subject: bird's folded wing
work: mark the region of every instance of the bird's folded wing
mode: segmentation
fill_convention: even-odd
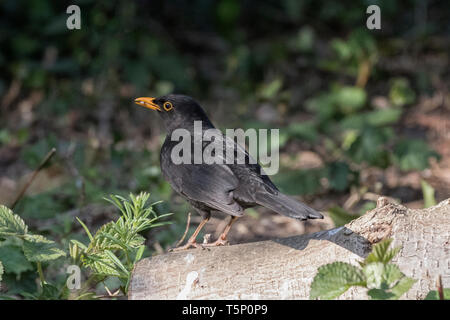
[[[225,165],[215,164],[209,165],[180,165],[179,175],[178,177],[181,181],[181,192],[186,195],[189,199],[201,202],[215,209],[234,216],[239,216],[243,215],[243,209],[233,198],[233,191],[237,188],[239,181],[232,171]]]

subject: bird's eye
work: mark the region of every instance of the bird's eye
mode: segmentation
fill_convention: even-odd
[[[173,106],[171,102],[165,102],[163,106],[166,111],[171,111],[169,110],[173,109]]]

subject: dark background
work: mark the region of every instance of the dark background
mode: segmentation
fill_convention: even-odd
[[[281,170],[272,180],[284,191],[296,196],[327,215],[323,222],[298,222],[258,208],[237,222],[230,235],[232,243],[311,232],[345,223],[372,208],[379,194],[388,196],[410,207],[424,207],[450,196],[450,95],[449,91],[450,5],[448,1],[265,1],[207,0],[185,1],[24,1],[2,0],[0,6],[0,204],[11,205],[26,180],[51,148],[56,146],[57,154],[41,172],[15,210],[35,230],[66,245],[69,238],[86,239],[74,217],[79,216],[92,230],[119,215],[101,198],[111,193],[126,195],[130,192],[149,191],[153,201],[164,200],[157,208],[160,213],[174,212],[174,224],[150,231],[147,255],[161,251],[174,244],[182,235],[190,207],[174,193],[160,175],[159,150],[164,137],[164,130],[155,114],[132,103],[135,97],[161,95],[171,92],[188,94],[200,102],[219,128],[280,128]],[[66,8],[71,4],[80,5],[82,18],[81,30],[68,30]],[[381,30],[368,30],[366,9],[372,3],[381,7]],[[207,231],[214,234],[223,227],[222,215],[210,221]],[[32,271],[19,264],[13,275],[17,279],[28,279]],[[16,291],[27,285],[26,281],[15,281]],[[194,215],[191,230],[199,220]]]

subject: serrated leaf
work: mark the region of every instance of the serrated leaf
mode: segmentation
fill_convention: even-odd
[[[383,276],[383,280],[390,286],[392,285],[405,276],[400,270],[399,267],[393,264],[387,264],[389,265],[385,265],[385,268]]]
[[[121,271],[116,268],[114,263],[108,255],[104,252],[90,254],[82,258],[82,261],[85,266],[91,268],[95,274],[102,276],[109,276],[126,277]]]
[[[67,255],[66,253],[58,247],[56,243],[40,235],[26,235],[24,239],[23,248],[24,253],[26,257],[29,261],[36,262],[41,262],[54,260]]]
[[[5,236],[24,235],[28,232],[28,228],[22,219],[17,215],[13,213],[10,209],[3,205],[0,205],[0,236]]]
[[[342,262],[336,262],[319,267],[318,272],[315,277],[311,286],[310,299],[314,299],[318,298],[325,299],[332,299],[336,298],[345,292],[345,291],[352,286],[365,286],[365,279],[364,275],[360,269],[350,264]]]
[[[385,264],[386,264],[393,259],[398,252],[399,252],[400,248],[394,248],[390,250],[389,249],[390,244],[392,243],[392,239],[385,239],[380,242],[374,245],[372,249],[372,251],[366,258],[362,264],[363,265],[365,265],[374,262],[381,262]]]

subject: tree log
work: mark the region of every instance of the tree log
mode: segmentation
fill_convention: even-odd
[[[206,249],[196,249],[159,255],[144,259],[137,264],[133,272],[129,290],[129,299],[308,299],[311,283],[319,266],[337,261],[342,261],[357,265],[371,250],[372,245],[386,238],[393,238],[393,245],[403,248],[393,260],[407,276],[418,280],[402,299],[423,299],[430,290],[436,290],[436,278],[441,275],[444,288],[450,288],[450,198],[429,209],[413,210],[397,204],[390,203],[382,196],[377,203],[377,207],[344,226],[307,235]],[[354,287],[347,291],[340,299],[367,299],[366,288]]]

